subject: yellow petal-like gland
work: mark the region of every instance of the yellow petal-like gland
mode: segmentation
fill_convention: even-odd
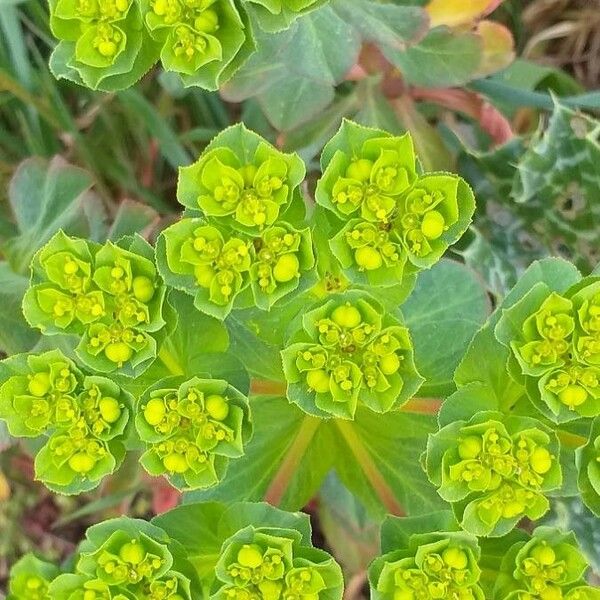
[[[144,417],[147,423],[153,426],[157,425],[164,419],[166,412],[166,408],[163,401],[157,398],[153,398],[146,405],[144,409]]]
[[[155,291],[154,285],[151,279],[145,276],[138,276],[133,279],[132,284],[133,293],[136,299],[143,303],[147,303],[153,298]]]
[[[226,399],[220,395],[210,395],[205,400],[205,407],[210,417],[218,421],[222,421],[227,418],[229,411],[229,405]]]
[[[348,167],[345,175],[349,178],[364,182],[368,181],[370,177],[373,166],[373,162],[367,159],[359,159],[352,162]]]
[[[400,366],[400,359],[396,353],[391,353],[382,357],[379,364],[381,371],[386,375],[392,375],[397,372]]]
[[[307,372],[306,380],[308,387],[318,393],[325,393],[329,391],[330,387],[330,377],[326,371],[322,369],[318,369]]]
[[[442,559],[448,566],[452,568],[461,570],[466,568],[468,564],[468,557],[465,551],[458,548],[446,548],[442,554]]]
[[[300,266],[298,258],[295,254],[286,254],[279,257],[273,269],[273,275],[276,281],[284,283],[284,282],[288,282],[298,276]]]
[[[383,263],[383,260],[380,253],[376,249],[369,246],[365,246],[358,248],[355,252],[355,260],[358,266],[366,270],[375,270],[381,267]]]
[[[34,396],[38,397],[42,397],[46,395],[50,389],[51,385],[49,373],[37,373],[32,376],[28,384],[28,389],[30,393]]]
[[[481,453],[482,449],[482,442],[480,437],[474,436],[468,436],[460,441],[458,448],[458,452],[461,459],[466,460],[473,459],[477,457]]]
[[[123,342],[112,342],[107,345],[104,351],[106,356],[110,361],[119,365],[123,364],[130,359],[133,353],[133,349]]]
[[[134,540],[127,543],[122,546],[119,552],[119,557],[125,562],[133,565],[137,565],[141,563],[145,558],[146,552],[144,548],[140,542]]]
[[[241,566],[254,569],[260,566],[263,561],[263,554],[261,548],[256,545],[244,545],[238,552],[237,557],[237,561]]]
[[[362,317],[360,311],[355,307],[348,304],[336,307],[332,313],[331,316],[332,321],[341,327],[349,329],[355,328],[362,323]]]
[[[189,468],[186,460],[184,456],[180,454],[176,453],[171,453],[163,458],[163,464],[166,470],[171,473],[176,473],[180,474],[186,472]]]
[[[569,385],[559,393],[559,399],[561,403],[571,408],[579,406],[587,400],[588,394],[584,388],[578,385]]]
[[[549,546],[545,542],[539,545],[534,547],[530,552],[530,557],[536,560],[540,565],[545,566],[549,566],[553,564],[556,560],[556,556],[554,550]]]
[[[550,453],[547,449],[540,447],[536,447],[532,453],[530,459],[530,463],[533,470],[537,473],[542,475],[546,473],[551,469],[552,465],[552,457]]]
[[[431,239],[436,239],[441,236],[445,228],[445,221],[443,216],[437,211],[431,210],[424,215],[421,225],[421,231],[426,238]]]
[[[105,397],[100,400],[99,405],[99,409],[102,419],[108,423],[114,423],[120,418],[121,414],[121,410],[118,402],[115,398],[109,397]]]
[[[74,472],[78,473],[83,474],[87,473],[92,470],[96,463],[96,459],[92,456],[85,452],[78,452],[70,457],[68,461],[68,465]]]

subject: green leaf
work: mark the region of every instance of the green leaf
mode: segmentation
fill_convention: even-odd
[[[429,270],[420,272],[415,289],[402,306],[402,311],[414,343],[417,368],[426,380],[420,391],[420,395],[442,397],[451,393],[454,389],[453,374],[477,330],[481,327],[489,313],[489,301],[478,277],[473,271],[454,261],[443,260]],[[442,340],[449,340],[447,344]]]
[[[254,396],[251,400],[255,425],[255,436],[248,446],[245,457],[232,463],[227,476],[218,488],[204,492],[193,492],[185,495],[185,501],[242,499],[255,501],[265,498],[270,502],[287,510],[296,510],[306,504],[314,495],[331,469],[335,470],[343,483],[375,516],[382,516],[385,512],[419,514],[436,510],[442,503],[419,466],[418,457],[425,447],[426,436],[435,429],[435,418],[396,411],[381,415],[359,408],[354,422],[334,419],[322,420],[307,415],[281,397]]]
[[[38,158],[28,159],[19,166],[9,186],[9,201],[14,214],[19,234],[5,243],[4,248],[7,259],[13,270],[19,273],[25,273],[35,252],[48,241],[61,228],[67,233],[84,237],[103,235],[106,230],[104,222],[105,216],[101,201],[91,189],[94,181],[88,172],[68,164],[62,159],[57,157],[48,162]]]
[[[222,92],[226,99],[237,102],[250,98],[255,98],[274,127],[279,130],[289,130],[301,123],[309,120],[329,105],[334,100],[334,86],[341,81],[358,56],[359,46],[359,35],[329,6],[327,5],[297,20],[288,30],[273,34],[256,31],[258,50],[238,72],[233,79],[223,87]]]
[[[411,84],[427,87],[444,87],[461,85],[471,80],[475,75],[480,65],[483,49],[480,37],[473,33],[467,32],[458,32],[445,28],[437,28],[430,31],[426,37],[419,43],[406,49],[393,50],[384,48],[384,54],[394,65],[400,69],[405,79]]]
[[[600,416],[593,421],[589,434],[589,439],[585,446],[578,448],[576,455],[578,474],[578,486],[583,502],[595,515],[600,516]]]

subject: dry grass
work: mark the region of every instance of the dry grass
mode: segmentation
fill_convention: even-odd
[[[522,16],[528,39],[523,52],[524,57],[567,70],[586,87],[592,89],[600,88],[600,0],[533,0],[524,8]]]

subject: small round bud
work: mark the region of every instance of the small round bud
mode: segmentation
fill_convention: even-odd
[[[255,545],[244,545],[239,551],[237,555],[237,561],[241,566],[254,569],[261,565],[263,561],[263,555],[259,546]]]
[[[273,269],[273,275],[276,281],[281,282],[288,282],[298,276],[299,270],[299,260],[295,254],[285,254],[279,257]]]
[[[223,421],[229,415],[229,406],[227,401],[222,395],[210,395],[205,400],[205,407],[210,417],[218,421]]]
[[[180,454],[176,453],[171,453],[163,458],[163,464],[166,470],[172,473],[178,473],[180,474],[186,472],[188,469],[188,465],[186,460],[184,456]]]
[[[552,466],[552,457],[548,450],[544,448],[536,447],[532,453],[530,459],[530,463],[532,468],[536,473],[540,474],[544,474],[548,472]]]
[[[442,234],[445,227],[445,221],[443,216],[437,210],[431,210],[424,215],[421,225],[421,231],[426,238],[431,239],[438,239]]]
[[[133,351],[128,345],[123,342],[112,342],[107,345],[104,351],[106,356],[111,362],[116,363],[120,365],[127,361],[132,357]]]
[[[123,545],[119,552],[119,557],[125,562],[133,565],[137,565],[141,563],[144,559],[146,554],[145,550],[141,543],[134,540]]]
[[[325,393],[329,391],[330,378],[326,371],[322,369],[316,369],[308,372],[306,378],[307,383],[308,387],[312,389],[318,393]]]
[[[102,417],[105,422],[110,423],[114,423],[120,418],[121,414],[121,410],[118,402],[115,398],[109,397],[105,397],[100,400],[99,405],[99,410]]]
[[[368,246],[359,247],[355,252],[355,260],[358,266],[367,270],[374,270],[378,269],[382,266],[383,262],[381,255],[376,249]]]
[[[108,40],[102,40],[98,45],[98,50],[101,55],[105,57],[111,57],[115,55],[117,51],[117,46],[114,41]]]
[[[445,563],[450,567],[454,569],[461,570],[466,568],[468,564],[468,557],[466,553],[462,550],[458,548],[454,548],[450,547],[445,549],[442,554],[442,558]]]
[[[133,279],[132,285],[133,293],[136,299],[143,303],[146,303],[150,301],[154,295],[155,291],[154,285],[151,279],[145,276],[138,276]]]
[[[477,457],[481,453],[482,449],[482,442],[480,438],[476,436],[468,436],[467,438],[463,439],[460,443],[458,447],[458,452],[461,459],[466,460],[473,459]]]
[[[364,182],[369,181],[373,165],[372,161],[365,159],[359,159],[352,162],[348,167],[345,175],[349,178]]]
[[[68,461],[68,465],[74,472],[82,474],[87,473],[92,470],[96,463],[96,459],[87,453],[85,452],[78,452],[70,457]]]
[[[332,313],[331,317],[332,321],[341,327],[349,329],[357,327],[362,321],[362,316],[358,309],[347,304],[345,305],[336,307]]]
[[[219,27],[219,21],[217,13],[211,9],[204,10],[195,20],[194,23],[196,29],[205,33],[212,33],[216,31]]]
[[[530,553],[530,557],[536,560],[540,565],[545,566],[549,566],[553,564],[556,560],[556,556],[554,550],[546,544],[542,543],[532,549]]]
[[[588,395],[585,389],[578,385],[569,385],[559,393],[559,401],[570,408],[582,405],[587,399]]]
[[[164,418],[166,411],[164,403],[161,399],[155,398],[149,401],[146,405],[144,409],[144,417],[147,423],[153,426],[158,425]]]
[[[391,353],[382,357],[380,361],[380,368],[382,372],[386,375],[392,375],[397,372],[400,366],[400,359],[396,353]]]
[[[30,393],[34,396],[38,397],[42,397],[46,395],[50,389],[51,385],[49,374],[41,372],[43,373],[36,373],[31,379],[28,384],[28,389]]]

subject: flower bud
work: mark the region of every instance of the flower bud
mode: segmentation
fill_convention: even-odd
[[[379,269],[383,265],[383,260],[380,253],[375,249],[369,246],[361,246],[355,252],[355,260],[358,266],[368,271]]]
[[[68,461],[69,467],[75,472],[81,474],[85,474],[92,470],[96,463],[96,459],[88,453],[84,452],[78,452],[70,457]]]
[[[181,474],[187,471],[189,467],[185,458],[183,455],[176,453],[171,453],[164,457],[163,462],[165,468],[168,472]]]
[[[48,373],[43,372],[41,373],[37,373],[32,376],[28,384],[28,389],[30,393],[34,396],[38,397],[42,397],[46,395],[49,391],[51,387],[50,377]]]
[[[150,425],[155,426],[159,424],[164,418],[166,413],[166,409],[163,400],[156,398],[149,400],[144,409],[144,418]]]
[[[143,303],[148,303],[153,297],[155,293],[155,288],[153,283],[151,279],[145,276],[138,276],[133,279],[132,283],[132,287],[134,295],[136,299]]]
[[[275,280],[284,283],[297,277],[300,269],[300,263],[297,256],[294,254],[284,254],[278,258],[274,268],[273,269],[273,276]]]
[[[331,319],[338,325],[343,328],[352,329],[358,326],[362,321],[362,316],[357,308],[348,303],[338,307],[332,312]]]
[[[426,238],[434,240],[441,236],[445,228],[445,221],[443,216],[437,210],[431,210],[424,215],[421,225],[421,231]]]
[[[132,565],[138,565],[143,561],[146,555],[146,552],[140,541],[134,540],[123,545],[119,551],[119,556],[123,561]]]
[[[121,411],[119,403],[116,399],[109,397],[105,397],[100,400],[99,405],[100,414],[104,420],[108,423],[115,423],[119,419],[121,415]]]
[[[330,376],[325,370],[321,369],[317,369],[308,372],[306,376],[306,380],[308,387],[318,393],[327,393],[330,388]]]
[[[363,182],[367,182],[371,176],[371,172],[373,168],[373,161],[366,159],[359,159],[349,164],[346,173],[346,177],[353,179]]]
[[[123,342],[112,342],[107,345],[104,351],[106,356],[111,362],[116,363],[120,366],[131,358],[133,354],[132,348]]]
[[[244,545],[239,551],[237,555],[237,562],[242,566],[254,569],[259,567],[263,561],[263,556],[260,547],[253,545]]]
[[[229,405],[226,399],[220,395],[210,395],[205,400],[205,408],[209,415],[214,419],[218,421],[222,421],[226,419],[229,413]]]

